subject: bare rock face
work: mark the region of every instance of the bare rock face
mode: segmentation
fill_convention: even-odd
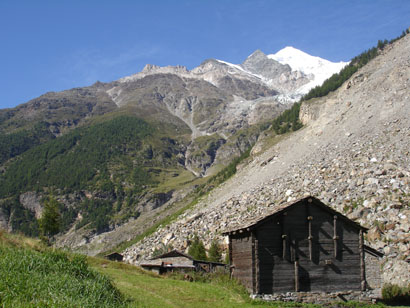
[[[300,108],[299,117],[300,122],[304,125],[306,125],[309,123],[314,121],[319,118],[320,112],[320,104],[316,104],[312,102],[308,104],[302,104]]]
[[[281,93],[288,94],[294,93],[295,89],[299,88],[310,81],[309,76],[306,76],[303,72],[297,71],[293,71],[289,65],[284,65],[274,60],[269,58],[261,50],[257,50],[244,61],[241,66],[245,69],[264,78],[264,81],[273,88],[278,89]]]
[[[42,197],[38,196],[35,192],[28,192],[21,194],[19,200],[21,205],[25,208],[30,210],[35,213],[35,217],[38,219],[41,218],[43,208],[40,202],[41,198]]]
[[[216,189],[193,208],[181,215],[178,220],[162,228],[139,243],[123,251],[129,263],[137,263],[142,258],[150,255],[160,244],[167,234],[174,234],[169,242],[175,249],[187,249],[187,238],[195,232],[208,244],[215,236],[222,244],[227,242],[220,234],[224,231],[242,225],[258,217],[263,217],[278,205],[309,195],[315,196],[331,207],[370,229],[366,243],[385,254],[383,273],[384,284],[389,282],[403,285],[409,281],[410,239],[410,93],[410,35],[407,35],[355,73],[349,81],[329,96],[303,103],[301,115],[306,127],[284,138],[264,152],[260,150],[269,143],[269,138],[262,138],[256,146],[259,150],[248,165],[241,168],[235,176]]]
[[[242,67],[253,73],[258,74],[266,78],[270,79],[279,78],[282,74],[291,72],[291,67],[288,65],[284,65],[272,59],[269,59],[261,50],[257,50],[249,56],[242,64]]]

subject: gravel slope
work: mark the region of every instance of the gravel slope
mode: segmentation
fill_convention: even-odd
[[[410,153],[410,34],[384,49],[381,55],[360,70],[338,90],[324,98],[302,105],[301,118],[306,125],[303,129],[288,136],[262,154],[255,154],[251,163],[242,169],[230,180],[216,189],[193,209],[182,215],[178,221],[164,228],[124,252],[129,263],[136,263],[163,244],[172,244],[175,248],[186,249],[188,237],[196,231],[208,244],[215,235],[225,245],[227,240],[220,235],[222,231],[258,217],[264,216],[277,205],[307,195],[313,195],[353,219],[370,228],[367,238],[369,244],[385,253],[384,281],[402,284],[410,281],[410,266],[408,262],[410,253]],[[264,145],[262,141],[254,149],[254,153]]]

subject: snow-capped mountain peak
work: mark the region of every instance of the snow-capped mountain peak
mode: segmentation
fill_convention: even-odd
[[[325,69],[329,71],[331,70],[338,71],[349,62],[341,62],[335,63],[321,58],[316,56],[312,56],[300,50],[290,46],[287,46],[279,51],[275,54],[268,55],[268,58],[273,59],[283,64],[287,64],[294,70],[302,71],[306,74],[313,74],[317,73],[318,69],[321,70]]]
[[[312,56],[304,52],[293,47],[288,46],[282,49],[275,54],[267,55],[260,50],[257,50],[247,57],[243,63],[239,64],[234,64],[226,61],[215,59],[210,59],[206,60],[199,66],[191,70],[181,66],[171,66],[161,67],[154,65],[148,65],[139,73],[119,79],[119,83],[132,82],[150,75],[161,74],[173,74],[183,78],[200,79],[204,80],[218,87],[222,84],[226,86],[228,76],[242,82],[250,82],[259,86],[268,88],[276,91],[285,98],[287,102],[292,102],[297,100],[315,86],[320,85],[328,78],[339,71],[348,63],[344,62],[334,63],[319,57]],[[116,97],[113,89],[111,89],[109,94]]]
[[[298,92],[302,93],[306,93],[310,89],[318,85],[320,85],[328,78],[339,71],[350,62],[337,62],[337,63],[326,60],[316,56],[312,56],[300,50],[290,46],[287,46],[276,53],[268,55],[267,57],[276,61],[282,64],[287,64],[291,67],[293,71],[300,71],[307,75],[312,75],[314,76],[312,81],[300,88]]]

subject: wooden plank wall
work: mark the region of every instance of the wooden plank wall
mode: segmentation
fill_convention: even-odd
[[[336,220],[337,251],[336,258],[334,254],[335,243],[334,236],[334,217],[331,213],[324,211],[318,207],[314,206],[310,206],[310,212],[313,217],[312,226],[314,249],[314,257],[311,263],[305,262],[310,275],[310,283],[312,291],[330,291],[361,290],[360,265],[359,234],[359,229],[341,219]],[[326,265],[326,260],[330,260],[331,264]]]
[[[249,292],[253,292],[253,283],[252,276],[253,278],[252,267],[252,237],[250,233],[245,234],[231,235],[232,250],[231,248],[232,267],[232,276],[238,279],[242,282]]]
[[[256,292],[266,294],[280,292],[295,291],[296,282],[299,287],[299,291],[327,291],[360,290],[360,267],[359,230],[340,219],[336,219],[336,229],[334,215],[313,204],[308,205],[301,201],[300,204],[290,207],[286,214],[280,217],[276,217],[258,227],[255,233],[258,244],[258,256],[259,272],[253,277],[259,277],[259,288]],[[314,217],[311,221],[311,249],[309,245],[309,225],[308,216]],[[298,261],[297,270],[297,277],[295,277],[295,261]],[[282,238],[285,234],[285,244]],[[310,260],[310,248],[312,258]]]
[[[258,239],[259,272],[259,293],[264,294],[271,294],[275,289],[275,292],[285,292],[290,290],[294,284],[293,272],[293,264],[289,262],[283,262],[282,257],[282,232],[280,222],[275,220],[273,220],[266,223],[257,229],[256,235]],[[287,244],[287,250],[289,248]]]

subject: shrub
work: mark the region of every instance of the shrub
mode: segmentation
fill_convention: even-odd
[[[406,287],[401,287],[397,285],[393,284],[387,284],[383,286],[382,291],[382,295],[383,299],[386,303],[393,304],[408,304],[410,301],[410,284]]]

